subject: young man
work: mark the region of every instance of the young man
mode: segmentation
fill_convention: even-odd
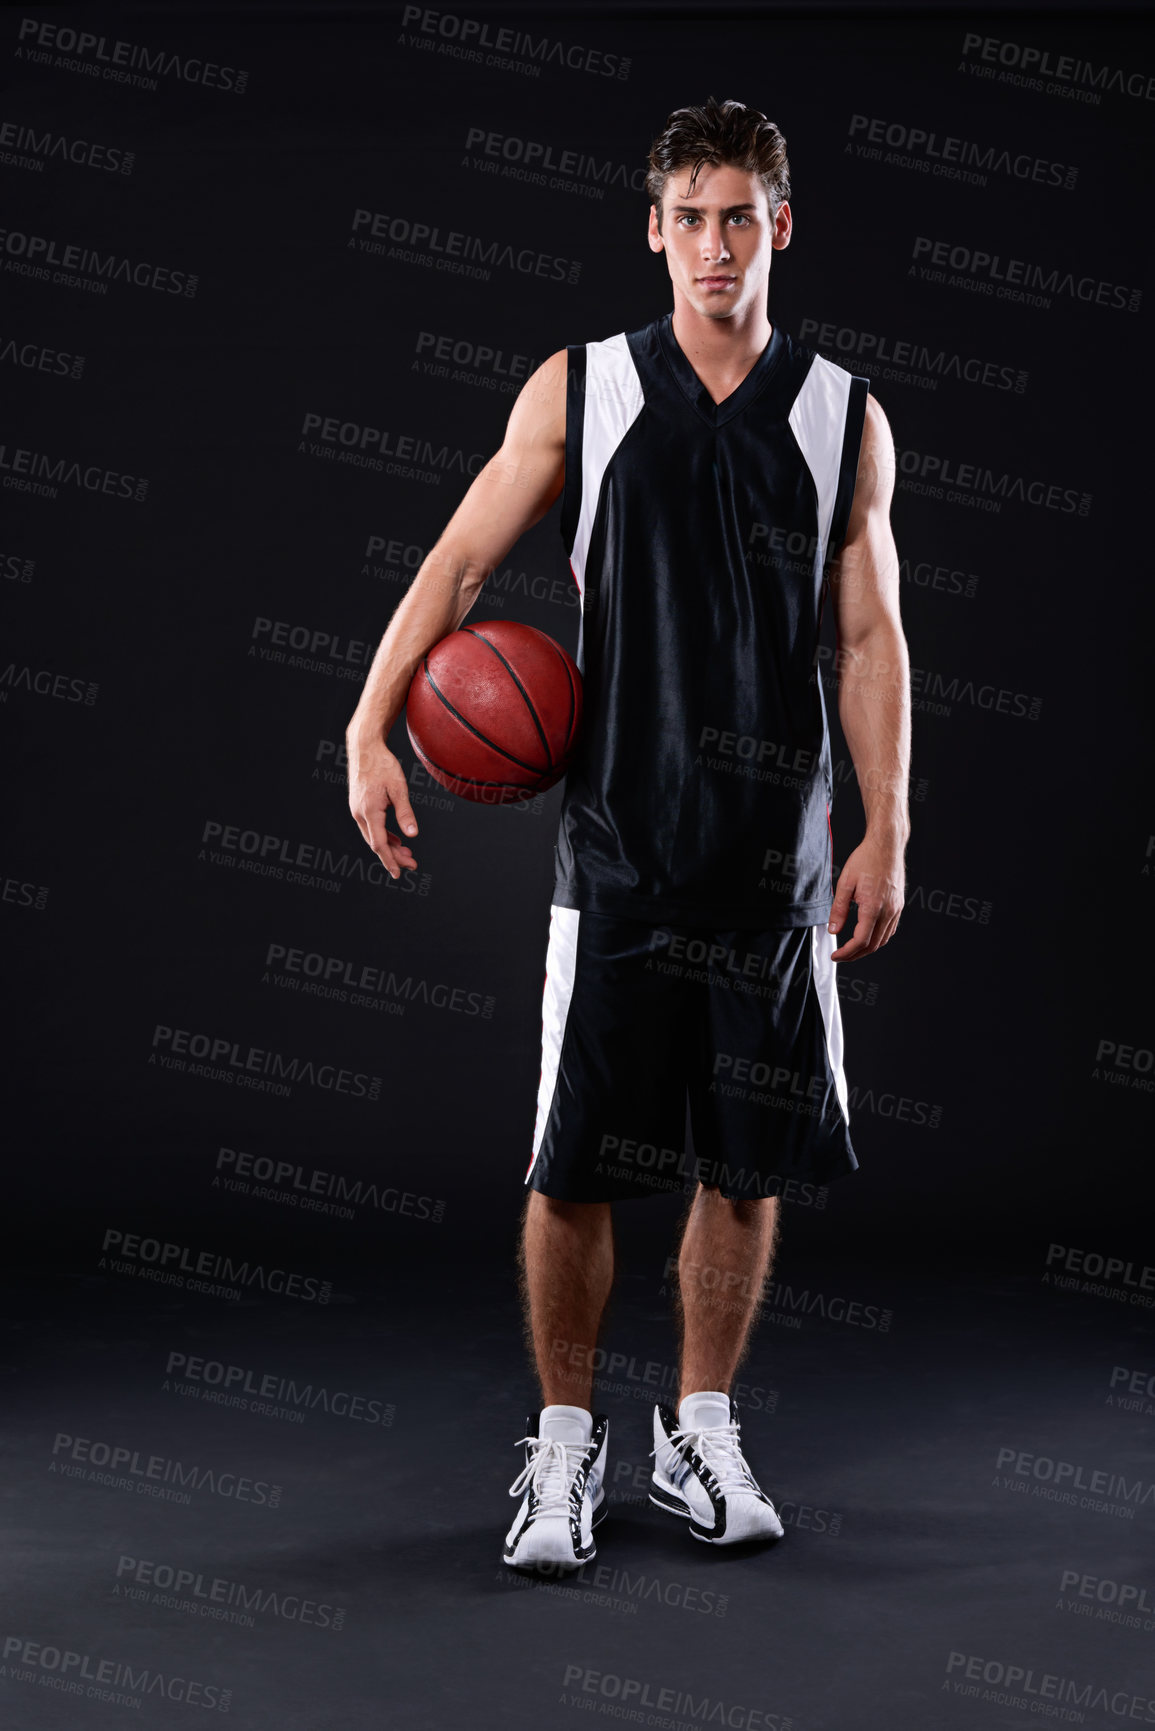
[[[465,619],[490,571],[561,496],[561,530],[581,599],[582,741],[564,785],[542,1009],[542,1056],[522,1247],[522,1291],[543,1399],[510,1494],[522,1497],[503,1552],[512,1567],[576,1567],[594,1555],[593,1527],[605,1510],[606,1418],[590,1413],[595,1345],[613,1277],[612,1201],[693,1189],[679,1247],[680,1401],[655,1408],[652,1501],[712,1544],[781,1537],[782,1526],[744,1458],[731,1389],[773,1260],[784,1188],[853,1172],[835,969],[890,942],[902,909],[908,820],[909,680],[889,511],[895,461],[888,425],[864,378],[853,377],[769,324],[766,299],[772,254],[790,243],[789,168],[781,132],[756,109],[713,101],[675,111],[650,150],[649,248],[667,259],[674,307],[641,329],[556,351],[528,381],[512,409],[503,446],[475,480],[390,623],[347,733],[351,809],[367,842],[395,877],[417,864],[407,842],[384,827],[390,803],[406,836],[417,833],[401,766],[384,744],[423,653]],[[836,610],[840,714],[863,799],[867,830],[833,885],[832,770],[817,650],[826,589]],[[852,900],[859,909],[853,932],[839,945]]]

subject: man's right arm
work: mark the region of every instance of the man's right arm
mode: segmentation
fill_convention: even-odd
[[[391,803],[405,835],[417,834],[404,771],[385,741],[406,701],[411,681],[427,650],[462,624],[487,578],[522,535],[545,515],[562,491],[564,481],[567,350],[554,352],[526,381],[511,410],[502,446],[479,472],[394,613],[377,650],[361,696],[346,729],[350,809],[366,842],[395,879],[418,864],[402,837],[386,830],[386,810]]]

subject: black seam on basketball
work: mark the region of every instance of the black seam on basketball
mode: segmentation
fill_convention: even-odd
[[[427,681],[445,708],[488,747],[511,762],[540,776],[548,771],[526,762],[492,741],[467,719],[450,701],[441,690],[430,672],[426,660],[422,666]],[[479,782],[478,785],[495,786],[504,785],[498,782]],[[457,776],[458,780],[471,781],[476,778]],[[548,769],[553,769],[552,759],[548,765]],[[546,754],[548,760],[549,754],[547,746]]]
[[[539,718],[529,696],[515,670],[498,648],[475,627],[464,626],[460,628],[487,645],[503,664],[522,696],[543,746],[550,769],[555,767],[548,740]]]
[[[519,793],[530,794],[538,790],[528,784],[524,786],[496,780],[488,781],[454,772],[438,762],[422,750],[417,754],[427,766],[434,768],[454,782],[480,788],[507,788]],[[535,771],[540,779],[545,772]]]

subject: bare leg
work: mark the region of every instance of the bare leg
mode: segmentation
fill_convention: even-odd
[[[679,1257],[680,1397],[707,1390],[727,1391],[748,1344],[751,1328],[771,1267],[779,1230],[779,1203],[776,1197],[730,1202],[718,1190],[699,1186],[686,1217]]]
[[[555,1200],[531,1189],[526,1205],[519,1266],[527,1341],[538,1371],[543,1405],[570,1404],[590,1410],[594,1349],[613,1278],[613,1239],[610,1203],[572,1203]]]

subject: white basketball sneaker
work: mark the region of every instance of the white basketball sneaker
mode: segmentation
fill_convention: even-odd
[[[772,1503],[758,1485],[741,1451],[737,1407],[725,1392],[709,1391],[689,1395],[681,1402],[677,1416],[668,1408],[658,1404],[654,1414],[655,1460],[649,1500],[657,1506],[688,1521],[692,1536],[715,1545],[781,1538],[785,1532]]]
[[[596,1554],[592,1531],[608,1511],[604,1482],[608,1419],[572,1405],[549,1405],[527,1420],[525,1464],[509,1489],[512,1497],[524,1492],[515,1520],[505,1539],[504,1560],[511,1567],[543,1570],[576,1569]]]

